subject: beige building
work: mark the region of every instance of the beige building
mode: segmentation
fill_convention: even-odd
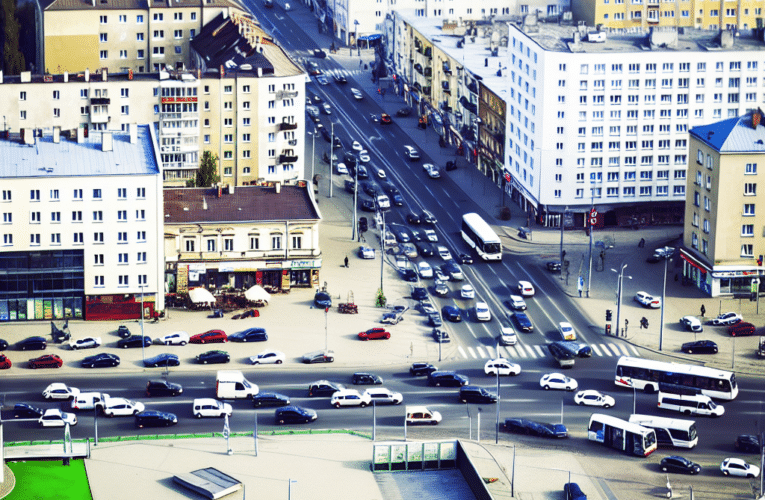
[[[712,296],[749,294],[757,288],[763,272],[762,260],[765,253],[765,238],[762,232],[765,225],[765,203],[759,203],[764,191],[757,192],[758,164],[765,166],[765,127],[762,122],[765,117],[761,109],[757,109],[742,116],[703,126],[694,127],[690,132],[690,159],[688,167],[688,196],[686,200],[684,231],[684,247],[681,251],[684,277],[694,283],[698,288]]]
[[[105,68],[111,72],[157,72],[162,67],[178,69],[189,68],[193,58],[190,48],[190,43],[206,24],[223,12],[229,15],[246,10],[232,0],[207,0],[203,2],[188,0],[53,0],[42,6],[44,55],[43,67],[46,73],[80,72]]]
[[[647,30],[653,27],[681,27],[710,30],[751,30],[758,27],[758,19],[762,18],[762,3],[751,0],[724,1],[684,0],[575,0],[571,5],[575,21],[583,21],[589,26],[595,27],[600,25],[604,28],[615,30],[629,30],[636,29]]]

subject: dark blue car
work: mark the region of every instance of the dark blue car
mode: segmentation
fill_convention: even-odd
[[[180,362],[178,356],[174,354],[167,353],[163,353],[158,355],[144,360],[144,365],[147,367],[156,367],[175,366],[179,366]]]
[[[84,358],[81,362],[81,367],[86,368],[113,367],[120,365],[120,358],[114,354],[106,353],[100,353]]]
[[[518,328],[522,331],[526,332],[530,332],[533,330],[533,326],[530,320],[526,314],[527,313],[517,312],[512,315],[515,322]]]
[[[33,337],[30,337],[21,341],[17,343],[17,348],[22,351],[27,350],[44,350],[47,346],[47,342],[45,338],[37,336]]]
[[[238,342],[251,342],[264,341],[268,340],[267,334],[264,328],[260,327],[252,328],[239,332],[232,334],[228,336],[229,341]]]
[[[566,427],[562,424],[555,424],[532,421],[524,418],[509,418],[504,421],[503,427],[507,432],[511,432],[551,438],[564,438],[568,436]]]
[[[332,302],[330,294],[324,291],[320,291],[315,294],[314,301],[314,305],[318,308],[332,308]]]
[[[317,414],[315,410],[292,405],[279,408],[275,411],[275,419],[277,424],[308,423],[317,419]]]
[[[125,338],[118,341],[117,347],[122,348],[130,348],[141,347],[142,345],[141,339],[143,339],[143,346],[146,347],[150,346],[152,344],[152,340],[150,337],[146,336],[141,337],[140,335],[132,335],[129,337]]]

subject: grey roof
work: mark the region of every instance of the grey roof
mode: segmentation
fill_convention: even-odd
[[[757,109],[739,117],[728,119],[711,124],[692,128],[690,133],[699,140],[721,153],[765,153],[765,127],[762,122],[765,118],[763,110]],[[758,125],[753,126],[755,115],[759,115],[756,120]]]
[[[209,22],[191,42],[192,47],[204,61],[205,67],[217,69],[221,64],[228,69],[232,69],[249,64],[255,72],[257,67],[262,69],[263,74],[273,74],[274,67],[263,54],[259,52],[239,33],[239,29],[233,19],[221,13],[213,20]]]
[[[160,175],[160,168],[156,160],[155,150],[156,146],[155,141],[149,130],[149,125],[138,125],[135,144],[129,143],[129,134],[113,132],[113,147],[111,151],[102,152],[102,132],[91,132],[81,143],[65,138],[63,132],[59,143],[53,143],[53,136],[36,137],[33,145],[22,144],[19,135],[14,135],[9,139],[0,139],[0,176],[7,178],[90,176],[151,174]]]
[[[236,187],[233,194],[229,194],[227,189],[221,189],[220,194],[217,188],[176,188],[164,190],[164,211],[166,224],[180,224],[222,222],[241,222],[299,220],[320,220],[320,216],[308,192],[311,187],[304,185],[281,186],[279,194],[272,186],[242,186]]]
[[[213,500],[221,498],[241,489],[242,489],[242,483],[236,479],[228,475],[213,467],[209,467],[204,469],[199,469],[186,474],[179,474],[174,476],[173,481],[208,498]]]
[[[199,0],[175,0],[171,1],[163,0],[51,0],[43,0],[43,9],[47,11],[68,10],[138,10],[147,11],[150,9],[175,8],[194,8],[198,9],[214,7],[226,7],[243,8],[234,1],[224,0],[205,0],[204,3]]]

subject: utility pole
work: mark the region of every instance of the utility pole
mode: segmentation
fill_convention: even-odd
[[[662,298],[660,316],[660,327],[659,344],[658,348],[661,352],[663,341],[664,317],[665,303],[666,287],[667,273],[668,263],[670,259],[666,254],[664,257],[665,262],[664,271],[662,294]]]
[[[563,243],[564,227],[565,215],[568,210],[567,206],[566,209],[561,213],[560,224],[560,252],[561,276],[561,280],[563,280],[564,258],[565,255],[563,249]]]
[[[334,147],[334,121],[331,124],[331,135],[330,154],[329,152],[330,160],[330,177],[329,194],[329,198],[333,198],[333,171],[334,165],[333,167]]]
[[[357,213],[358,201],[358,176],[359,164],[357,161],[357,165],[354,169],[354,184],[353,201],[354,205],[353,212],[353,222],[352,224],[353,228],[352,241],[355,241],[357,238],[359,229],[359,225]],[[358,238],[360,241],[360,236]]]
[[[588,299],[591,287],[592,271],[592,256],[593,234],[595,224],[597,221],[597,212],[594,206],[594,192],[592,187],[591,190],[591,198],[592,204],[591,209],[589,215],[589,268],[586,295]]]

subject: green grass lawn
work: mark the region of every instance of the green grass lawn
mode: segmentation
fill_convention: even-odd
[[[70,466],[63,466],[61,460],[53,461],[10,461],[6,463],[16,477],[16,485],[13,491],[4,500],[43,500],[56,499],[87,500],[92,499],[83,460],[71,460]]]

